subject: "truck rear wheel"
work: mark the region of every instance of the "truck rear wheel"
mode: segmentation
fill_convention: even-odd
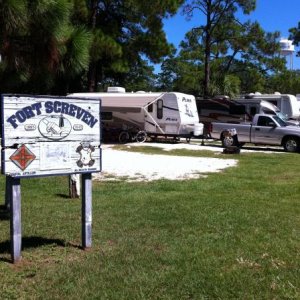
[[[298,139],[295,137],[289,137],[287,138],[286,138],[283,144],[285,151],[290,152],[298,152],[300,147],[300,144],[299,139]]]

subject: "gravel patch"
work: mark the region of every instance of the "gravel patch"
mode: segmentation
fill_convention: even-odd
[[[178,180],[197,178],[207,176],[208,173],[219,172],[226,168],[236,166],[238,161],[234,159],[211,158],[165,155],[146,154],[115,150],[108,145],[103,145],[102,172],[95,175],[94,180],[122,180],[126,179],[128,181],[149,181],[161,179]],[[178,143],[179,144],[151,143],[152,144],[145,143],[143,144],[130,144],[130,147],[144,145],[155,147],[159,147],[167,151],[174,149],[179,149],[198,150],[203,149],[212,150],[216,152],[221,152],[224,148],[202,146],[198,145]]]

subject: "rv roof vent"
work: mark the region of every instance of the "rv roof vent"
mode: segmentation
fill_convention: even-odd
[[[216,95],[216,97],[215,95],[213,99],[218,100],[228,100],[231,98],[227,95]]]
[[[124,93],[126,92],[125,88],[121,87],[108,87],[107,92],[110,93]]]
[[[135,92],[140,94],[143,93],[147,93],[144,91],[139,91]]]

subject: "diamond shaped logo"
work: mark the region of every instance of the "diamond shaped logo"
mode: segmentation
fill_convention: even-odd
[[[10,156],[10,160],[16,165],[23,171],[24,170],[35,160],[36,156],[23,144]]]

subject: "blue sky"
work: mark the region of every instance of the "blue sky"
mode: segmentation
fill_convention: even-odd
[[[278,31],[281,33],[281,37],[288,38],[289,34],[289,29],[297,26],[300,21],[300,0],[256,0],[256,10],[249,15],[241,17],[246,20],[258,21],[264,30],[270,32]],[[187,21],[180,11],[177,15],[164,21],[164,29],[166,33],[168,41],[172,43],[177,47],[184,38],[186,32],[187,32],[192,28],[204,23],[204,16],[198,13],[191,21]],[[300,69],[300,57],[293,56],[293,69]],[[287,66],[290,66],[289,59]]]

